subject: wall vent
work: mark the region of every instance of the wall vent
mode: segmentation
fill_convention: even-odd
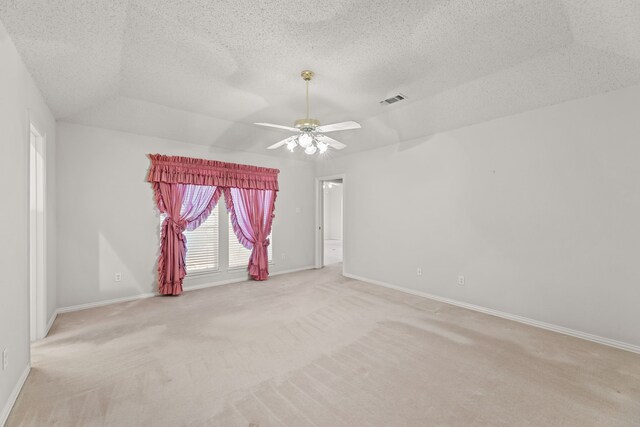
[[[387,105],[395,103],[403,100],[407,98],[405,95],[401,94],[397,94],[397,95],[386,99],[382,101],[380,101],[380,104],[385,105]]]

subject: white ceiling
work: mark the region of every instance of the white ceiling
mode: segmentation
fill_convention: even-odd
[[[427,136],[434,133],[640,83],[640,0],[326,0],[319,2],[248,0],[93,0],[0,0],[0,16],[57,119],[231,149],[290,156],[286,150],[266,151],[265,147],[289,135],[285,132],[253,126],[255,121],[292,125],[294,120],[304,116],[304,83],[298,74],[307,67],[317,73],[310,87],[311,115],[325,124],[354,119],[364,125],[362,130],[341,132],[331,135],[349,145],[344,154]],[[409,98],[392,106],[381,106],[378,101],[400,92]]]

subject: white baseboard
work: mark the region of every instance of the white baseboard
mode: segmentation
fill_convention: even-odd
[[[186,287],[182,288],[185,292],[193,290],[205,289],[206,288],[225,285],[230,284],[250,281],[249,277],[241,277],[243,278],[238,278],[221,281],[219,281],[203,284]],[[292,273],[301,271],[308,270],[316,268],[312,266],[306,266],[304,267],[273,272],[269,273],[269,277]]]
[[[59,308],[54,316],[50,321],[49,329],[57,314],[82,310],[124,302],[128,302],[156,296],[156,293],[146,293],[133,296],[107,300],[96,302],[65,307]],[[183,289],[184,292],[218,286],[248,281],[248,277],[241,277],[232,279],[185,287]],[[269,276],[274,276],[313,269],[313,266],[306,266],[298,268],[273,272]]]
[[[56,310],[51,317],[46,327],[44,337],[47,337],[52,326],[58,314],[58,310]]]
[[[236,283],[248,281],[248,278],[244,277],[240,278],[237,278],[219,281],[213,282],[197,285],[189,286],[187,287],[183,286],[183,291],[185,292],[219,286]]]
[[[279,271],[271,273],[270,272],[270,276],[274,276],[286,274],[303,271],[308,270],[315,269],[315,266],[311,265],[313,266],[308,266],[292,269]]]
[[[143,293],[138,295],[101,301],[90,303],[58,308],[57,313],[64,313],[82,310],[92,308],[119,303],[132,301],[152,297],[156,295],[153,293]]]
[[[28,365],[23,372],[11,393],[5,405],[0,414],[0,426],[4,426],[14,405],[21,390],[29,374],[30,370],[30,366]]]
[[[406,288],[348,273],[344,273],[343,275],[350,278],[364,282],[385,287],[413,295],[431,299],[437,301],[483,313],[544,329],[594,342],[616,348],[640,354],[640,346],[603,337],[540,321],[496,310],[459,301],[419,291]]]

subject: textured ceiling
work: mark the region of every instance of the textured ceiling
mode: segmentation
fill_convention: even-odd
[[[225,148],[289,156],[285,150],[267,152],[264,148],[288,134],[251,125],[256,121],[290,125],[304,114],[304,84],[298,73],[307,67],[317,73],[310,87],[311,115],[324,123],[356,119],[364,126],[361,130],[341,132],[331,135],[349,145],[343,154],[418,138],[438,132],[640,83],[640,0],[397,0],[327,0],[310,4],[296,0],[235,0],[229,1],[179,0],[0,0],[0,17],[42,91],[57,119]],[[409,98],[392,106],[381,106],[378,101],[400,92]]]

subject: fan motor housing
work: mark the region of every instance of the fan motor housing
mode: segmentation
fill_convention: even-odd
[[[303,119],[299,119],[295,121],[295,125],[294,126],[299,129],[314,128],[320,126],[320,121],[316,119],[309,118],[305,118]]]

